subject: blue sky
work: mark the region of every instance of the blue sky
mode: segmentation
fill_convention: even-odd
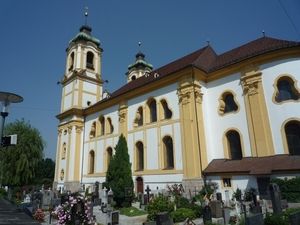
[[[110,81],[104,86],[109,92],[113,92],[126,83],[127,66],[135,61],[135,55],[139,50],[138,41],[142,41],[141,50],[146,56],[145,60],[153,65],[155,69],[197,50],[207,45],[207,38],[217,55],[261,37],[263,29],[266,36],[291,41],[300,41],[300,0],[197,0],[181,1],[177,0],[119,1],[112,1],[46,0],[42,1],[34,0],[23,1],[13,0],[0,0],[0,57],[1,61],[0,80],[0,91],[18,94],[25,99],[22,103],[12,104],[10,113],[5,122],[6,124],[23,118],[40,131],[43,138],[47,143],[45,151],[45,157],[55,159],[57,142],[57,135],[58,121],[55,116],[60,113],[60,107],[62,87],[56,83],[61,80],[65,72],[66,54],[65,50],[68,46],[69,40],[77,34],[81,25],[85,23],[84,14],[88,6],[88,25],[93,28],[92,35],[100,40],[101,46],[104,50],[102,58],[102,78]]]

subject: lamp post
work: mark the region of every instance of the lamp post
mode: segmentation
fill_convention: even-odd
[[[2,121],[0,129],[0,136],[1,140],[0,151],[2,146],[3,128],[4,130],[5,117],[7,117],[9,113],[10,105],[10,103],[18,103],[23,101],[23,99],[21,96],[14,94],[6,92],[0,92],[0,100],[2,103],[1,111]]]
[[[3,142],[3,131],[5,122],[5,118],[8,116],[10,107],[10,103],[18,103],[23,101],[23,99],[21,96],[14,94],[6,92],[0,92],[0,101],[2,102],[1,113],[2,120],[0,128],[0,153],[1,151],[1,150]],[[2,164],[1,167],[1,182],[0,187],[2,187]]]

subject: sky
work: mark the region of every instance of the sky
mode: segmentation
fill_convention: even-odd
[[[300,0],[178,0],[146,0],[142,1],[132,0],[121,1],[113,0],[109,1],[99,0],[29,0],[25,1],[15,0],[0,0],[0,92],[8,92],[23,96],[24,102],[12,104],[9,114],[4,123],[10,123],[23,118],[40,131],[42,137],[47,144],[44,153],[45,157],[55,160],[56,155],[58,128],[59,121],[56,117],[60,112],[62,88],[57,82],[63,80],[66,64],[66,49],[71,39],[79,32],[79,28],[85,23],[84,12],[88,12],[87,23],[92,29],[91,35],[98,38],[104,51],[102,55],[102,78],[109,81],[103,87],[111,93],[126,84],[126,74],[128,65],[134,62],[136,53],[140,50],[146,55],[145,60],[153,65],[154,69],[158,68],[197,50],[206,46],[209,38],[209,43],[218,55],[262,37],[264,31],[266,36],[278,39],[300,42]],[[142,43],[139,48],[138,41]]]

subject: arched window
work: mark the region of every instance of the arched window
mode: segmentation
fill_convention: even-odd
[[[167,100],[162,99],[164,100],[161,100],[161,110],[162,108],[161,112],[162,110],[161,118],[164,119],[170,119],[172,116],[172,111],[169,109],[168,104],[166,101]]]
[[[72,70],[74,66],[74,52],[72,52],[69,59],[69,70]]]
[[[230,158],[230,159],[235,160],[241,160],[242,158],[242,151],[240,137],[239,133],[235,131],[228,131],[226,135],[227,139],[229,152]]]
[[[100,122],[100,135],[104,135],[105,133],[105,120],[104,116],[101,116],[99,120]]]
[[[275,90],[275,91],[273,95],[273,100],[278,103],[281,103],[285,101],[292,100],[296,101],[299,100],[300,96],[300,94],[299,90],[296,85],[297,80],[290,75],[283,75],[276,79],[274,86]]]
[[[136,161],[137,159],[136,165],[136,169],[139,170],[144,170],[144,148],[143,143],[139,141],[139,142],[136,143]]]
[[[232,112],[236,112],[237,111],[239,107],[234,95],[231,91],[226,91],[220,96],[219,101],[219,108],[218,110],[220,115],[224,115],[224,114]]]
[[[276,99],[277,102],[281,102],[283,101],[292,99],[293,100],[297,100],[298,98],[294,92],[292,90],[292,85],[286,80],[282,80],[277,83],[278,93]]]
[[[156,101],[154,98],[153,100],[149,102],[150,119],[150,122],[156,122],[157,120],[157,114]]]
[[[65,159],[66,155],[66,143],[63,143],[62,150],[62,159]]]
[[[94,138],[96,135],[96,123],[95,121],[92,125],[89,137],[92,138]]]
[[[87,68],[92,69],[94,69],[93,61],[94,59],[94,54],[92,52],[88,52],[87,55]]]
[[[291,155],[300,155],[300,127],[299,123],[291,122],[290,122],[286,125],[285,126],[285,131],[288,147],[290,156]]]
[[[142,126],[143,124],[143,108],[141,107],[140,106],[137,110],[134,122],[134,126]]]
[[[106,153],[107,157],[106,155],[106,160],[107,168],[108,170],[109,165],[113,155],[113,151],[111,147],[109,147],[108,149],[107,147]]]
[[[226,95],[224,99],[225,105],[224,113],[233,112],[231,111],[235,111],[239,108],[238,107],[234,100],[234,96],[230,93],[231,94]]]
[[[93,150],[91,152],[90,150],[89,157],[89,173],[92,174],[94,173],[95,161],[95,154]]]
[[[110,117],[107,118],[108,127],[109,131],[108,129],[108,133],[111,133],[109,134],[113,133],[114,129],[113,124],[112,126],[112,121]]]
[[[164,156],[164,160],[165,166],[164,164],[165,169],[174,169],[174,161],[173,146],[173,142],[171,137],[167,136],[165,138],[164,136],[163,142]]]

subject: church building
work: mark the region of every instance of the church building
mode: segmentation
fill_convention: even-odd
[[[101,71],[102,48],[99,40],[91,34],[92,29],[84,24],[77,35],[71,39],[67,48],[66,68],[61,81],[62,87],[61,109],[57,119],[59,120],[55,179],[53,188],[74,191],[93,186],[97,180],[100,184],[105,182],[106,172],[111,159],[115,153],[115,147],[121,134],[126,137],[132,168],[135,194],[144,192],[147,186],[152,190],[165,189],[167,185],[182,184],[185,191],[200,190],[205,181],[218,183],[218,192],[224,193],[228,190],[231,194],[238,188],[242,189],[257,188],[261,197],[267,194],[268,183],[272,177],[290,178],[300,174],[300,90],[299,86],[300,70],[300,42],[281,40],[264,36],[217,56],[210,44],[160,68],[156,68],[146,60],[142,52],[136,53],[136,60],[128,66],[127,82],[112,94],[103,89],[104,80]]]

